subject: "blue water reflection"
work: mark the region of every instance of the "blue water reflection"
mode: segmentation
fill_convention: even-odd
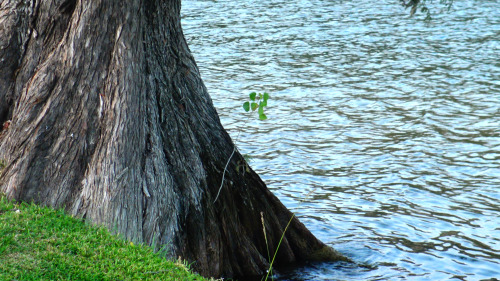
[[[267,1],[183,0],[183,26],[189,44],[224,125],[243,153],[254,156],[251,164],[273,191],[318,237],[352,258],[357,264],[333,264],[311,263],[295,269],[282,270],[277,277],[282,280],[477,280],[500,277],[500,15],[500,1],[457,0],[450,12],[441,12],[437,0],[430,4],[435,13],[432,21],[424,22],[422,14],[411,18],[395,1],[349,0]],[[250,91],[267,91],[271,93],[267,122],[249,121],[242,113],[241,105]]]

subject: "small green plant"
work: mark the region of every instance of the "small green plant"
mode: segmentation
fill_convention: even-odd
[[[259,120],[265,120],[268,118],[264,112],[264,108],[267,107],[267,102],[271,96],[267,92],[259,93],[253,92],[249,94],[250,101],[243,102],[243,109],[247,112],[254,112],[257,110],[259,116]],[[227,161],[223,171],[223,174],[220,186],[217,194],[215,198],[213,203],[215,204],[219,196],[223,186],[226,171],[231,159],[236,151],[236,146],[234,146],[233,150]],[[237,171],[242,166],[238,163]],[[245,167],[244,171],[248,170],[249,167]],[[247,159],[249,158],[245,157],[246,161]],[[246,162],[245,165],[246,166]]]
[[[247,112],[252,111],[252,112],[258,110],[259,119],[261,120],[265,120],[268,118],[267,117],[264,112],[264,108],[267,106],[267,102],[269,98],[270,97],[268,93],[264,92],[265,93],[259,93],[253,92],[249,94],[250,101],[245,102],[243,105],[244,110]]]

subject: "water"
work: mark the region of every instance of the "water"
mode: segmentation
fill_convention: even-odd
[[[440,12],[439,0],[431,6],[434,16],[431,22],[424,22],[422,13],[412,18],[395,1],[351,0],[267,1],[183,0],[183,25],[186,36],[223,123],[243,153],[253,156],[251,164],[277,196],[320,238],[356,261],[356,265],[321,263],[281,272],[278,277],[283,280],[478,280],[500,277],[500,1],[457,0],[449,12]],[[245,117],[241,106],[251,91],[271,92],[267,121],[259,122],[256,117]]]

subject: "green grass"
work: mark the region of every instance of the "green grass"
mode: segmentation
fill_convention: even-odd
[[[0,280],[207,280],[200,276],[190,272],[183,263],[166,260],[156,253],[149,247],[141,245],[135,245],[110,234],[106,229],[91,226],[81,220],[68,216],[61,210],[56,210],[25,203],[17,204],[10,201],[0,194]]]

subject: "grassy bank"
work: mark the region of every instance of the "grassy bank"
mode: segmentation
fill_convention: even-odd
[[[81,220],[65,215],[64,212],[26,203],[16,204],[7,200],[0,194],[0,280],[207,280],[188,271],[187,267],[180,262],[167,261],[148,247],[140,245],[135,245],[110,234],[107,230],[90,226]]]

